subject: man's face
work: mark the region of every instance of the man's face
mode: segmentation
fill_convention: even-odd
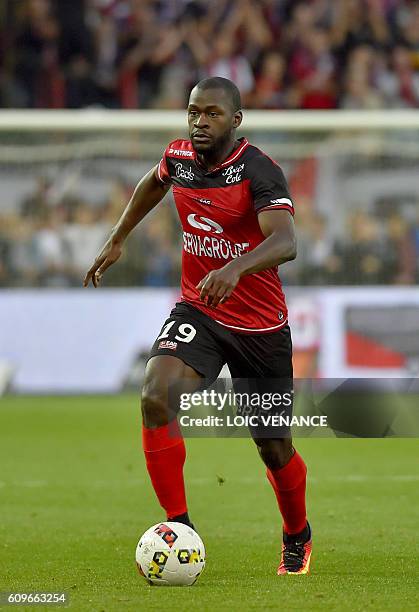
[[[231,138],[233,130],[241,124],[241,111],[234,112],[228,94],[222,89],[213,89],[201,90],[196,87],[191,91],[188,108],[189,135],[194,149],[199,153],[214,153],[221,149]]]

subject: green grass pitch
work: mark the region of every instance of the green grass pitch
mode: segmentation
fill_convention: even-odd
[[[0,591],[69,591],[71,609],[76,611],[229,610],[351,610],[419,610],[419,573],[418,550],[419,516],[419,445],[416,439],[361,440],[357,439],[300,439],[295,442],[309,467],[308,504],[314,537],[311,575],[276,577],[280,543],[280,521],[274,497],[264,474],[264,469],[250,440],[189,439],[186,478],[190,512],[207,547],[207,567],[197,584],[190,588],[151,588],[138,575],[134,561],[135,546],[142,532],[164,517],[149,484],[140,447],[140,422],[137,398],[131,396],[112,397],[4,398],[0,402]],[[13,609],[38,610],[47,609],[39,606]],[[219,475],[226,481],[220,486]]]

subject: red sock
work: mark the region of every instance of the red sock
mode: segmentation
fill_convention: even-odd
[[[284,525],[284,531],[288,534],[293,534],[298,533],[306,527],[306,509],[305,500],[306,478],[307,468],[301,456],[295,451],[291,459],[284,467],[274,470],[267,469],[267,476],[274,490],[283,519]]]
[[[154,429],[142,428],[143,446],[147,468],[152,484],[161,506],[166,512],[167,518],[171,518],[187,512],[187,508],[183,475],[183,468],[186,456],[185,444],[176,420],[169,424]]]

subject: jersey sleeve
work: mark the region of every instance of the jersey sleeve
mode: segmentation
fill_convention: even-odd
[[[170,146],[170,144],[165,150],[161,159],[157,166],[157,170],[156,173],[159,180],[162,184],[167,185],[171,184],[171,179],[168,167],[166,155]]]
[[[253,196],[255,212],[259,213],[260,211],[282,209],[289,211],[294,217],[294,205],[290,195],[285,177],[279,165],[264,154],[260,154],[253,159],[249,169],[250,187]]]

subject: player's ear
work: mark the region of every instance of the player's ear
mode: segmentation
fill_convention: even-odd
[[[243,116],[241,111],[236,111],[233,117],[233,126],[234,128],[238,128],[241,124],[242,122]]]

